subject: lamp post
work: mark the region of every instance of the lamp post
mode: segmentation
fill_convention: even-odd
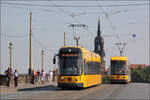
[[[41,51],[42,59],[42,71],[44,68],[44,50]]]
[[[33,70],[32,66],[33,68],[32,57],[32,12],[30,12],[30,28],[29,41],[29,67],[28,71],[29,75],[31,75]]]
[[[9,44],[10,56],[10,67],[12,70],[12,54],[13,44],[11,43]]]

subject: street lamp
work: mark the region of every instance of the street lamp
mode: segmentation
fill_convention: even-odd
[[[44,68],[44,62],[43,64],[44,60],[44,50],[41,51],[42,59],[42,71]]]
[[[10,67],[12,70],[12,54],[13,44],[11,43],[9,44],[10,56]]]

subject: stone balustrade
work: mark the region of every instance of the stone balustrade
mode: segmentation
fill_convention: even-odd
[[[32,76],[27,74],[21,74],[19,75],[18,84],[21,85],[30,84],[34,84],[35,82],[35,77]],[[6,75],[2,74],[0,74],[0,85],[2,85],[6,86],[7,82],[7,78]],[[14,85],[14,77],[12,76],[10,81],[10,85]],[[45,80],[45,82],[48,82],[49,81],[48,77],[49,79],[48,75],[46,75]],[[57,79],[55,75],[53,82],[54,81],[58,80]],[[40,79],[40,81],[41,81],[41,80]]]

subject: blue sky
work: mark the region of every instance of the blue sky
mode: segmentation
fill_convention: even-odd
[[[66,45],[75,45],[75,42],[73,38],[72,28],[69,28],[70,24],[84,24],[89,27],[86,29],[79,27],[75,29],[75,35],[80,37],[79,45],[83,46],[88,49],[94,51],[94,39],[96,35],[98,18],[100,18],[101,22],[101,27],[102,35],[104,35],[104,39],[105,43],[104,45],[106,54],[106,67],[108,67],[110,58],[112,56],[119,56],[119,52],[117,47],[115,44],[118,40],[114,37],[106,37],[106,35],[114,35],[114,31],[111,26],[103,11],[108,14],[113,27],[115,28],[116,34],[120,37],[119,41],[127,43],[124,51],[124,55],[128,57],[130,64],[149,64],[149,5],[127,6],[122,6],[102,7],[103,12],[99,6],[110,5],[140,4],[149,3],[148,1],[105,1],[107,2],[101,1],[60,1],[29,1],[2,1],[1,8],[1,69],[1,73],[3,73],[5,69],[9,66],[9,51],[8,47],[10,42],[14,43],[13,44],[13,69],[18,69],[20,73],[27,73],[29,65],[29,25],[30,11],[32,11],[33,43],[33,66],[37,69],[41,69],[41,53],[42,49],[45,50],[44,67],[48,73],[48,69],[53,69],[52,59],[54,54],[58,52],[59,48],[63,46],[63,35],[66,31]],[[57,7],[57,5],[95,5],[95,7]],[[33,6],[17,5],[3,4],[6,3],[30,4],[41,5],[54,5],[54,7],[40,6]],[[135,38],[132,37],[132,34],[136,34]],[[72,15],[73,14],[76,16],[72,17]]]

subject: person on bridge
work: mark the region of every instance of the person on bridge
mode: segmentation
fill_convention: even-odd
[[[49,79],[51,83],[53,80],[53,72],[54,71],[50,70],[48,76],[49,74]]]
[[[44,69],[42,69],[41,74],[42,85],[43,83],[44,85],[45,77],[46,73],[45,73]]]
[[[12,69],[8,67],[8,68],[5,72],[7,78],[6,82],[7,80],[7,85],[9,88],[10,84],[10,79],[12,75]]]
[[[14,73],[14,82],[16,88],[18,85],[18,78],[19,76],[17,68]]]
[[[37,83],[38,79],[38,75],[36,69],[34,69],[34,75],[35,83]]]
[[[38,68],[37,75],[37,79],[40,84],[40,72]]]

